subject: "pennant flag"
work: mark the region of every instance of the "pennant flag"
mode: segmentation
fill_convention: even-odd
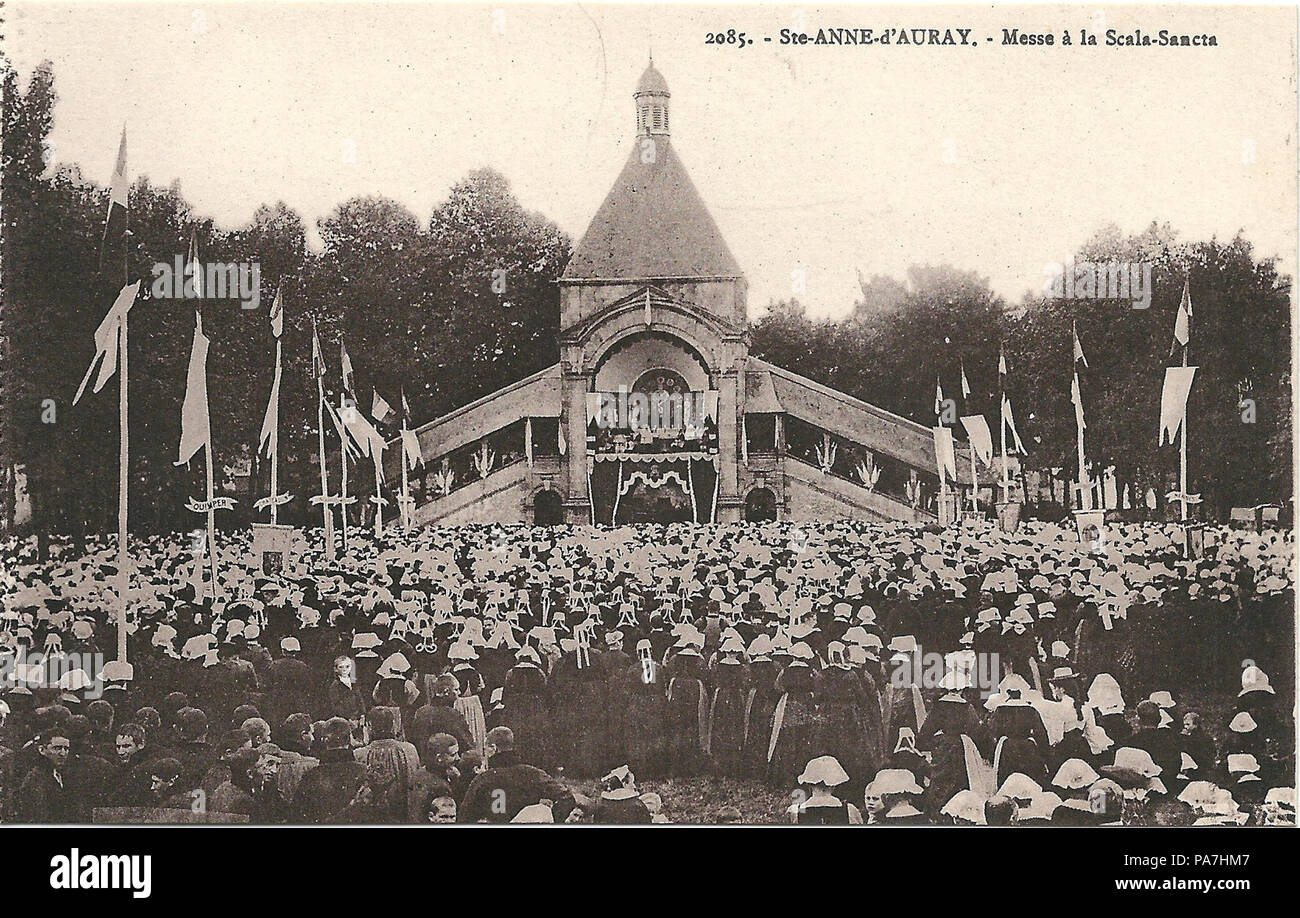
[[[342,339],[340,343],[343,390],[349,394],[352,394],[354,390],[353,369],[352,364],[348,355]]]
[[[200,299],[204,298],[203,268],[199,260],[196,231],[192,230],[185,273],[189,280],[187,284],[186,295]]]
[[[373,425],[367,424],[368,429],[364,436],[370,437],[366,452],[374,461],[374,467],[381,483],[386,480],[383,474],[383,452],[389,444],[383,436]],[[360,411],[355,413],[361,420],[365,420]]]
[[[943,408],[942,404],[944,399],[939,377],[936,375],[936,392],[934,408],[934,413],[938,416],[942,414]]]
[[[206,376],[206,361],[209,343],[209,339],[203,335],[200,314],[196,311],[196,322],[187,377],[186,391],[182,408],[180,445],[177,465],[184,465],[202,448],[209,442],[210,436]]]
[[[993,457],[993,445],[990,430],[985,419],[982,415],[959,418],[965,430],[972,449],[978,459],[986,465],[991,465]]]
[[[1174,341],[1171,345],[1170,354],[1172,355],[1178,346],[1186,347],[1190,340],[1190,321],[1192,317],[1192,306],[1190,298],[1189,281],[1185,280],[1180,303],[1177,314],[1174,335]]]
[[[371,416],[379,423],[388,423],[396,417],[391,407],[379,394],[376,389],[372,389],[373,394]]]
[[[127,172],[127,144],[125,127],[123,127],[115,166],[110,183],[110,193],[104,233],[101,245],[101,266],[104,252],[110,244],[116,244],[126,236],[129,230],[128,187]]]
[[[323,378],[326,374],[326,367],[323,355],[315,319],[313,319],[312,372],[314,378],[319,379]]]
[[[116,371],[120,341],[119,337],[123,320],[135,301],[142,282],[137,281],[122,288],[113,305],[94,333],[96,352],[73,400],[74,406],[80,399],[98,363],[99,373],[92,392],[98,393]]]
[[[1028,455],[1026,451],[1016,429],[1010,400],[1004,396],[1002,403],[1002,418],[1007,427],[1012,433],[1014,444],[1013,452],[1023,455]]]
[[[354,459],[359,458],[359,454],[353,444],[351,437],[345,429],[343,422],[339,415],[327,398],[323,403],[340,439],[343,448],[348,456]]]
[[[417,434],[412,430],[404,428],[401,433],[404,455],[408,469],[413,470],[418,466],[422,465],[423,461]]]
[[[932,429],[936,456],[936,463],[941,481],[946,473],[949,480],[956,481],[956,465],[952,431],[948,428],[940,426]]]
[[[1161,398],[1160,438],[1157,445],[1164,445],[1166,433],[1168,436],[1168,442],[1172,444],[1185,417],[1187,401],[1197,366],[1167,368]]]
[[[1072,378],[1071,391],[1071,399],[1075,409],[1077,428],[1081,431],[1086,429],[1078,374],[1076,372]]]
[[[268,458],[275,459],[278,449],[278,407],[281,378],[281,364],[277,359],[271,390],[270,397],[259,438],[259,455],[265,454]]]
[[[1000,345],[999,354],[999,362],[998,366],[999,382],[999,389],[1005,391],[1008,372],[1003,348]]]
[[[964,360],[961,364],[961,387],[964,400],[965,399],[969,399],[971,390],[964,370]]]
[[[1077,333],[1077,324],[1072,323],[1073,345],[1073,359],[1076,364],[1081,362],[1085,368],[1089,366],[1081,346],[1081,343]]]
[[[371,457],[372,449],[377,442],[381,451],[384,445],[384,439],[365,417],[363,413],[347,405],[343,405],[340,414],[344,427],[350,435],[360,455],[364,457]]]
[[[281,287],[277,286],[277,290],[270,309],[269,318],[273,335],[277,340],[282,336],[283,328],[283,312],[282,291]]]
[[[369,451],[375,463],[379,480],[382,483],[386,480],[383,467],[382,458],[382,454],[387,445],[383,435],[378,432],[374,427],[371,427],[369,432],[370,440]]]
[[[410,408],[403,387],[401,391],[401,395],[402,417],[404,421],[409,421],[411,414]]]

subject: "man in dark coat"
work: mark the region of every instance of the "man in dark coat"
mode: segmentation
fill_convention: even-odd
[[[71,741],[65,729],[51,728],[36,739],[40,757],[37,763],[24,777],[18,793],[18,818],[25,823],[60,823],[73,821],[77,790],[66,780],[65,771],[71,748]]]
[[[115,760],[116,774],[106,795],[105,806],[140,806],[146,804],[149,788],[148,781],[141,781],[137,772],[137,767],[151,758],[146,752],[146,731],[140,724],[128,723],[119,726],[115,731]]]
[[[454,706],[458,690],[458,683],[455,677],[449,674],[444,674],[433,681],[432,692],[427,703],[416,709],[411,718],[410,725],[406,731],[409,741],[419,750],[424,750],[428,739],[437,734],[449,734],[456,739],[462,751],[473,747],[469,729],[464,717]]]
[[[574,804],[573,795],[565,786],[541,769],[523,762],[515,751],[513,731],[507,727],[496,727],[489,731],[487,737],[488,768],[471,782],[458,813],[459,822],[474,822],[507,823],[525,807],[547,800],[551,800],[557,821],[563,819]]]
[[[566,640],[561,643],[565,649],[564,656],[556,663],[549,680],[552,703],[550,713],[555,759],[567,774],[595,777],[601,773],[609,753],[606,726],[606,700],[608,688],[602,667],[581,657],[575,641]]]
[[[517,748],[521,756],[540,767],[551,767],[554,759],[551,732],[550,694],[547,677],[540,667],[540,657],[532,647],[526,646],[515,654],[519,662],[507,674],[502,697],[503,709],[498,720],[502,725],[510,727],[516,737]]]
[[[365,766],[355,758],[350,747],[352,727],[346,718],[336,717],[326,722],[322,730],[323,749],[319,757],[321,763],[306,773],[299,783],[291,809],[297,821],[311,823],[329,823],[348,806],[365,780]]]
[[[86,739],[86,745],[90,753],[111,762],[115,756],[115,744],[116,734],[114,730],[115,710],[112,704],[102,698],[90,702],[86,709],[86,714],[90,721],[91,729]]]
[[[300,644],[296,638],[288,637],[281,641],[282,656],[270,663],[267,672],[267,701],[270,708],[271,722],[280,723],[292,713],[311,713],[311,700],[317,689],[312,673],[306,663],[299,658]]]
[[[217,756],[208,740],[208,717],[202,710],[197,708],[185,708],[177,714],[181,742],[177,749],[177,757],[182,766],[177,786],[178,790],[187,791],[199,787],[208,770],[217,760]]]
[[[73,817],[79,823],[92,823],[93,808],[104,805],[116,775],[116,770],[112,764],[94,752],[88,745],[88,738],[92,729],[89,718],[83,715],[75,715],[67,722],[70,735],[70,754],[66,764],[65,773],[70,783],[76,790]]]

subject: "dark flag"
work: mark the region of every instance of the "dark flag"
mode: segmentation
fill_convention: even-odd
[[[201,300],[205,297],[203,266],[199,259],[196,231],[192,230],[185,270],[185,274],[189,276],[185,293]]]
[[[100,262],[102,267],[105,252],[111,247],[124,246],[129,229],[127,162],[127,141],[124,127],[122,133],[116,162],[110,185],[109,204],[104,233],[101,245]]]
[[[1189,281],[1185,281],[1180,303],[1177,314],[1173,342],[1170,349],[1170,356],[1180,347],[1186,349],[1190,341],[1190,324],[1192,317],[1192,305],[1190,297],[1190,288]]]

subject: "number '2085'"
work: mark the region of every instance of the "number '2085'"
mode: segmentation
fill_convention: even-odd
[[[730,29],[725,32],[706,33],[705,44],[720,45],[734,45],[739,47],[743,47],[749,43],[744,32],[738,32],[734,29]]]

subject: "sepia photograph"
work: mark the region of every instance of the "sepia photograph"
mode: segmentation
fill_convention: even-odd
[[[185,826],[156,844],[237,846],[266,827],[379,826],[705,826],[1253,828],[1296,825],[1295,278],[1298,260],[1296,6],[326,2],[5,2],[0,6],[3,125],[0,230],[0,820],[17,846],[28,828],[75,825],[85,831],[41,856],[50,890],[116,888],[149,898],[149,857],[114,861],[98,826]],[[1099,885],[1137,875],[1175,890],[1250,889],[1231,853],[1247,832],[1117,848],[1095,863]],[[894,844],[943,845],[943,835],[903,835]]]

